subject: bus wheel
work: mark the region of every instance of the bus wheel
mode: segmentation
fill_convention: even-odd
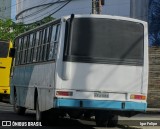
[[[97,125],[99,127],[107,127],[108,121],[108,113],[101,111],[97,111],[95,115],[96,126]]]
[[[111,115],[109,118],[108,122],[107,127],[116,127],[118,123],[118,115]]]
[[[14,106],[13,104],[14,112],[15,112],[20,115],[24,115],[25,113],[26,108],[22,107],[17,105],[17,93],[15,93],[14,96]]]
[[[39,103],[37,98],[36,103],[36,121],[41,121],[42,119],[42,113],[39,109]]]
[[[0,102],[3,100],[1,94],[0,96]]]

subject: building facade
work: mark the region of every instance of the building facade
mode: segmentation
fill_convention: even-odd
[[[0,19],[10,19],[11,17],[11,0],[0,0]]]
[[[130,13],[130,17],[146,21],[148,21],[148,10],[149,0],[131,0]]]

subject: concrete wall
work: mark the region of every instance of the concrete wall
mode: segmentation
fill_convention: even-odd
[[[160,47],[151,47],[153,48],[149,48],[149,63],[150,61],[149,70],[149,81],[148,96],[148,107],[153,108],[160,108]]]
[[[11,17],[11,0],[0,0],[0,19],[6,19],[6,18],[10,19]]]
[[[133,18],[140,19],[141,20],[148,21],[148,8],[149,0],[131,0],[131,9],[130,16]]]

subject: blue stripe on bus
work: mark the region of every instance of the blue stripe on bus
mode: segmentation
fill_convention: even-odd
[[[120,110],[124,110],[129,111],[127,110],[141,111],[145,111],[147,107],[147,104],[146,103],[136,102],[128,102],[116,101],[100,100],[84,100],[68,99],[56,99],[56,107],[61,107],[76,108],[80,108],[84,107],[82,108],[97,109],[103,109]]]

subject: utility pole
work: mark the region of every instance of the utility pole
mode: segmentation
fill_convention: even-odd
[[[92,14],[97,14],[96,7],[96,1],[98,0],[92,0]]]
[[[101,6],[102,8],[101,0],[97,0],[97,14],[101,14]]]
[[[101,0],[92,0],[92,14],[100,14],[101,13],[101,9],[102,5],[101,4]]]

